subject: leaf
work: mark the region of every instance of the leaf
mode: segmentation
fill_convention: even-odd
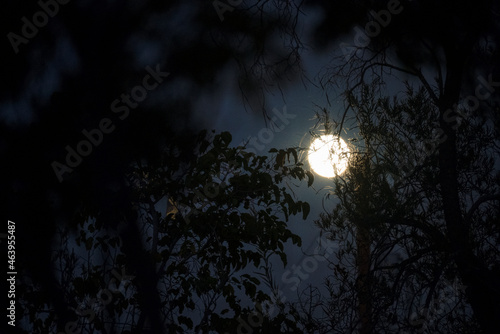
[[[225,146],[227,147],[230,143],[232,140],[232,135],[228,132],[226,131],[221,133],[221,138],[224,143]]]
[[[85,244],[86,250],[90,250],[92,248],[93,242],[92,238],[88,238],[87,240],[86,238]]]
[[[306,202],[302,202],[303,217],[304,221],[307,217],[310,211],[310,205]]]
[[[314,180],[314,176],[312,172],[308,171],[306,171],[306,175],[308,176],[308,187],[309,187],[313,184]]]
[[[183,316],[178,316],[178,320],[180,324],[184,324],[185,325],[190,329],[194,328],[193,327],[193,322],[190,318]]]
[[[293,234],[291,235],[292,243],[298,245],[300,247],[302,243],[301,240],[301,238],[297,235]]]
[[[243,285],[244,283],[245,292],[249,297],[253,298],[255,296],[256,292],[256,287],[255,285],[248,282],[244,282]]]
[[[276,157],[276,163],[279,168],[285,164],[285,156],[286,152],[282,150],[280,150]]]
[[[285,253],[283,252],[278,252],[277,254],[280,256],[281,260],[285,267],[286,267],[287,263],[287,257]]]

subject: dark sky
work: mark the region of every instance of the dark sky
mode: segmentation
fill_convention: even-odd
[[[152,15],[146,20],[146,25],[152,25],[148,32],[136,32],[131,34],[125,43],[134,61],[135,70],[146,74],[145,67],[160,63],[163,71],[173,72],[156,90],[150,92],[141,105],[145,107],[159,105],[170,99],[187,98],[194,102],[190,120],[191,124],[200,129],[205,128],[232,132],[234,145],[240,144],[252,137],[257,138],[261,130],[267,127],[273,128],[270,121],[266,122],[261,113],[255,111],[243,100],[237,84],[237,65],[230,63],[220,71],[210,89],[193,90],[191,81],[168,63],[162,61],[164,49],[158,45],[158,40],[174,46],[180,35],[185,42],[195,37],[197,29],[189,24],[191,16],[197,12],[194,7],[184,3],[170,14]],[[9,127],[28,127],[39,120],[38,106],[49,104],[53,93],[64,89],[64,78],[79,73],[84,67],[82,55],[65,29],[60,29],[56,16],[53,23],[39,28],[39,33],[26,43],[18,45],[20,57],[24,57],[28,67],[24,68],[26,74],[22,77],[18,94],[3,98],[0,103],[0,117]],[[311,141],[310,130],[321,133],[322,129],[315,129],[314,111],[320,106],[327,106],[324,90],[314,83],[315,77],[332,56],[327,52],[318,53],[311,47],[302,53],[305,81],[284,82],[281,89],[275,88],[266,93],[266,104],[271,116],[275,115],[273,109],[293,115],[283,124],[282,119],[275,122],[282,130],[273,133],[272,139],[256,149],[258,154],[266,154],[270,148],[307,147]],[[321,200],[327,192],[328,180],[317,175],[313,189],[307,189],[304,182],[297,190],[298,196],[311,204],[311,212],[307,220],[303,221],[299,216],[290,218],[289,228],[303,238],[302,250],[292,246],[288,249],[289,263],[285,270],[277,264],[275,275],[280,282],[283,271],[301,265],[305,257],[302,251],[313,252],[320,230],[315,227],[313,221],[323,209]],[[311,10],[300,15],[299,28],[304,38],[309,35],[318,14]],[[327,268],[321,267],[315,271],[314,280],[309,276],[305,283],[320,283]],[[56,39],[49,50],[42,45],[48,32],[55,33]],[[24,21],[12,19],[10,27],[13,32],[18,33]],[[341,103],[334,100],[330,109],[333,116],[339,116]],[[283,288],[289,299],[296,295],[289,283],[283,282]],[[137,83],[137,79],[131,77],[123,86],[131,88]],[[103,68],[99,75],[103,78],[114,70]],[[64,147],[69,143],[61,140],[60,149],[64,158]],[[84,96],[90,100],[95,99],[90,89]],[[37,12],[37,7],[25,8],[25,12]],[[118,128],[125,124],[125,120],[113,123]],[[14,52],[9,47],[4,45],[4,52]],[[102,117],[107,117],[111,114],[104,109]],[[61,5],[60,11],[70,10]],[[152,38],[152,33],[159,34]],[[68,108],[68,115],[73,111]],[[228,12],[225,16],[234,15]],[[311,44],[306,38],[305,43]],[[288,277],[298,277],[294,274]],[[221,27],[226,23],[220,22]]]
[[[252,30],[252,25],[237,7],[225,13],[222,22],[210,2],[178,2],[174,5],[153,1],[144,7],[139,1],[120,2],[111,0],[99,3],[101,10],[75,0],[67,5],[59,4],[59,13],[48,19],[27,42],[13,48],[6,33],[1,50],[8,58],[2,69],[3,84],[0,101],[0,120],[4,130],[17,134],[0,142],[0,149],[20,156],[20,166],[9,167],[14,180],[5,182],[18,192],[31,195],[8,210],[11,214],[28,203],[44,197],[38,208],[48,209],[37,214],[44,219],[38,227],[34,223],[26,228],[26,243],[35,242],[45,223],[64,220],[68,212],[49,212],[46,202],[65,203],[72,201],[66,195],[76,195],[67,211],[78,207],[80,198],[96,206],[109,203],[112,194],[118,193],[116,208],[127,198],[117,178],[128,161],[137,158],[152,158],[161,143],[177,140],[188,147],[199,129],[227,130],[233,135],[232,147],[250,141],[248,149],[264,156],[272,148],[308,147],[312,139],[310,132],[322,134],[324,129],[313,116],[322,108],[326,108],[333,119],[340,120],[344,111],[344,102],[339,95],[346,86],[342,81],[337,89],[323,87],[320,83],[336,64],[334,57],[344,54],[340,43],[354,44],[359,42],[359,26],[339,31],[334,43],[316,44],[321,39],[312,32],[324,14],[309,7],[302,7],[295,30],[304,47],[300,50],[301,68],[294,67],[289,80],[267,81],[242,77],[242,63],[248,69],[254,56],[252,47],[265,45],[273,56],[283,55],[283,40],[276,36],[265,41],[261,40],[266,31]],[[310,284],[323,289],[323,279],[333,271],[323,262],[318,262],[310,254],[316,251],[320,230],[314,223],[320,213],[332,208],[337,202],[334,195],[326,199],[333,181],[316,175],[313,187],[308,189],[306,180],[294,190],[299,199],[310,203],[311,211],[305,222],[299,214],[291,218],[287,226],[302,238],[302,248],[287,244],[288,264],[284,269],[279,262],[274,267],[275,278],[288,301],[296,298],[297,282],[302,281],[299,290]],[[60,184],[52,173],[47,180],[48,161],[64,159],[66,145],[76,145],[83,129],[96,128],[105,117],[111,119],[117,131],[104,136],[103,142],[79,168]],[[1,23],[2,31],[20,33],[25,18],[40,10],[38,3],[24,7],[9,1],[10,18]],[[398,95],[404,90],[401,82],[410,78],[402,74],[392,78],[386,74],[384,90],[385,96]],[[146,91],[147,96],[135,107],[124,100],[123,94],[133,93],[136,87],[151,84],[155,80],[159,83]],[[358,135],[346,122],[342,136],[346,141]],[[156,142],[156,136],[163,126],[168,127],[167,135]],[[263,102],[271,121],[265,119],[259,104]],[[422,74],[430,81],[435,73],[432,69]],[[247,102],[242,95],[241,82],[245,94],[255,92]],[[39,216],[33,213],[23,213],[33,221]],[[165,202],[160,202],[160,211],[166,212]],[[306,169],[310,169],[307,158],[302,154]],[[119,101],[119,110],[112,105],[115,98]],[[163,73],[163,78],[155,77],[154,71]],[[337,29],[333,18],[328,24]],[[262,143],[263,133],[270,137]],[[326,246],[337,247],[334,241]],[[252,145],[252,140],[257,140],[258,146]]]

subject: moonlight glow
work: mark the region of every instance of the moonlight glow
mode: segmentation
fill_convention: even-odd
[[[309,162],[313,170],[319,175],[325,177],[332,177],[344,173],[347,168],[349,153],[350,152],[348,147],[344,140],[332,135],[324,135],[319,138],[315,139],[309,148],[308,157]]]

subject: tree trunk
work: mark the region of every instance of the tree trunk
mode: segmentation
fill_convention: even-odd
[[[358,294],[358,309],[361,325],[359,333],[362,334],[368,334],[372,333],[373,326],[372,321],[372,313],[371,294],[369,274],[370,274],[370,259],[371,255],[370,246],[370,235],[368,230],[364,227],[358,224],[356,231],[357,255],[357,260],[356,258],[358,274],[356,283]]]
[[[372,198],[372,178],[371,163],[370,159],[371,155],[371,147],[369,141],[367,143],[367,152],[365,156],[361,158],[358,174],[357,203],[357,209],[360,216],[355,216],[354,221],[356,228],[355,236],[356,240],[357,253],[356,258],[357,273],[356,284],[358,300],[358,312],[360,321],[359,334],[372,334],[373,328],[371,293],[372,293],[370,276],[371,260],[370,216],[371,208],[370,202]]]
[[[500,299],[498,292],[498,277],[494,277],[482,260],[475,255],[469,236],[469,229],[461,211],[459,196],[458,165],[456,139],[456,133],[453,127],[456,123],[448,121],[457,113],[453,109],[453,105],[458,104],[463,76],[463,70],[466,64],[466,55],[463,50],[458,49],[452,50],[448,49],[446,53],[447,63],[447,72],[444,92],[439,104],[440,118],[440,125],[444,135],[439,146],[439,169],[440,189],[448,237],[450,241],[452,254],[462,281],[466,287],[466,296],[482,329],[486,333],[497,333],[500,328],[500,311],[497,304]],[[453,110],[450,115],[449,109]]]

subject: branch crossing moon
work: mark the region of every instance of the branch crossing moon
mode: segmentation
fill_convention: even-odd
[[[314,172],[321,176],[328,178],[343,174],[347,168],[350,152],[349,147],[343,139],[332,135],[324,135],[314,140],[309,149],[308,154],[308,160]]]

